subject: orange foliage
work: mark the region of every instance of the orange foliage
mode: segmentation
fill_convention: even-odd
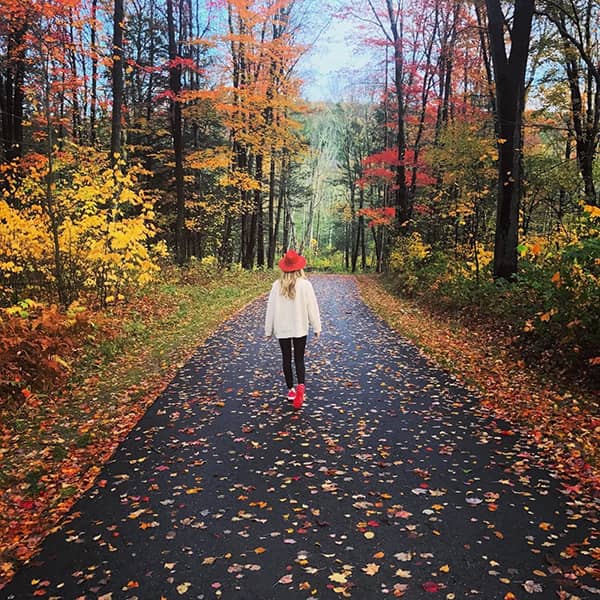
[[[90,328],[90,312],[76,303],[72,304],[67,312],[62,312],[54,305],[48,307],[29,301],[23,301],[18,306],[3,310],[0,316],[0,398],[4,399],[29,400],[35,392],[44,391],[62,384],[70,372],[69,361],[79,346],[80,335]]]

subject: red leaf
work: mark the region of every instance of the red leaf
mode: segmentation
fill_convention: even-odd
[[[424,583],[423,582],[422,586],[425,591],[430,592],[437,592],[441,590],[443,588],[437,583],[432,581],[428,581]]]

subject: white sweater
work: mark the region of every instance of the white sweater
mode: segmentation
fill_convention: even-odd
[[[265,336],[273,335],[277,338],[287,338],[302,337],[308,335],[309,323],[316,334],[321,332],[321,323],[319,309],[312,285],[307,279],[300,278],[296,282],[296,294],[293,300],[281,295],[279,279],[274,282],[269,296],[265,320]]]

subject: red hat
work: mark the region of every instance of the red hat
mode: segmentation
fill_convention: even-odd
[[[306,266],[306,259],[302,256],[298,254],[295,250],[289,249],[285,254],[278,264],[281,270],[285,272],[289,272],[298,271],[302,269]]]

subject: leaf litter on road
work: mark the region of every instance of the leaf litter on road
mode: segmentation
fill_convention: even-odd
[[[264,343],[260,332],[265,299],[254,303],[219,330],[189,361],[121,446],[94,487],[80,503],[70,523],[48,539],[44,551],[7,587],[8,598],[41,590],[49,596],[117,593],[134,580],[137,596],[225,598],[268,598],[285,588],[285,598],[372,598],[383,596],[414,598],[464,598],[545,597],[585,598],[597,594],[598,522],[588,499],[563,495],[556,475],[537,466],[536,447],[514,427],[480,410],[478,398],[455,378],[434,366],[419,350],[392,331],[360,302],[352,277],[313,277],[323,314],[324,334],[318,345],[309,344],[307,352],[307,401],[301,411],[293,411],[284,397],[277,345]],[[140,522],[157,525],[140,529]]]

